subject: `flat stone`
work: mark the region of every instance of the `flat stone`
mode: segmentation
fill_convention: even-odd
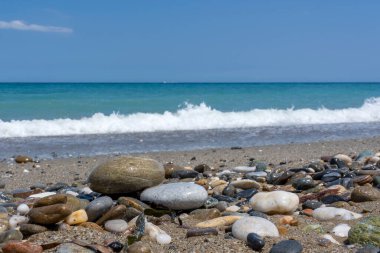
[[[116,233],[120,233],[126,231],[128,227],[128,223],[125,221],[121,219],[117,219],[113,220],[108,220],[105,224],[104,226],[107,231]]]
[[[8,242],[7,244],[2,247],[3,253],[39,253],[43,252],[43,248],[39,245],[28,242]]]
[[[271,192],[260,192],[256,194],[251,198],[249,202],[254,210],[270,214],[275,214],[273,213],[282,214],[286,214],[294,212],[297,208],[299,203],[299,198],[296,194],[288,192],[282,191],[275,191]]]
[[[249,179],[244,179],[240,180],[234,181],[230,184],[232,185],[236,188],[239,188],[244,190],[249,189],[255,188],[256,189],[261,189],[261,185],[257,181]]]
[[[121,197],[118,199],[118,203],[127,207],[132,207],[142,212],[146,209],[149,208],[150,208],[150,206],[144,203],[137,199],[130,197]]]
[[[21,241],[23,239],[23,235],[22,234],[19,230],[11,229],[12,230],[8,230],[0,234],[0,243],[4,243],[10,241]]]
[[[89,178],[90,188],[95,191],[106,194],[114,194],[134,192],[142,190],[146,188],[154,186],[162,182],[165,177],[165,172],[163,166],[156,161],[151,159],[138,157],[117,157],[106,162],[97,167],[90,175]]]
[[[367,186],[363,186],[357,187],[352,191],[351,196],[351,200],[355,202],[375,201],[380,199],[380,190],[379,190],[376,188],[369,186],[365,185]]]
[[[184,183],[175,183],[165,184],[146,189],[141,193],[140,198],[141,200],[153,203],[157,205],[160,205],[173,210],[180,210],[193,209],[201,207],[205,202],[208,196],[207,191],[203,187],[196,184],[190,183]]]
[[[284,240],[278,243],[277,243],[271,248],[270,253],[301,253],[303,249],[302,245],[296,240]]]
[[[348,241],[352,244],[356,243],[361,245],[370,244],[375,246],[380,247],[380,216],[373,216],[366,218],[363,220],[354,225],[353,225],[348,234]]]
[[[53,224],[57,223],[63,220],[69,215],[71,214],[71,211],[69,207],[64,204],[53,204],[55,205],[44,206],[40,207],[32,208],[29,213],[30,221],[32,223],[44,225]]]
[[[233,224],[238,220],[242,218],[242,216],[222,216],[224,217],[220,217],[209,220],[196,224],[196,227],[201,228],[206,228],[217,227],[228,226]]]
[[[90,203],[86,208],[85,210],[86,210],[88,218],[88,221],[95,221],[98,219],[112,207],[113,203],[113,199],[107,196],[103,196],[96,199],[91,202]]]
[[[254,166],[255,167],[243,166],[239,166],[237,167],[236,167],[232,169],[234,172],[241,173],[247,173],[256,171],[256,167]]]
[[[127,253],[151,253],[152,251],[148,243],[140,241],[138,242],[137,242],[128,247]]]
[[[41,233],[46,231],[49,230],[45,227],[40,225],[32,224],[21,224],[20,227],[20,232],[25,236],[29,236],[35,234]]]
[[[127,210],[127,207],[123,205],[118,205],[113,207],[103,215],[102,216],[102,217],[97,220],[96,223],[99,225],[103,225],[106,221],[110,220],[119,219],[123,218],[126,214]]]
[[[52,205],[57,204],[65,204],[67,201],[67,196],[64,194],[53,194],[55,195],[50,195],[39,199],[34,203],[33,207],[39,207]]]
[[[351,220],[361,218],[362,216],[361,214],[355,213],[348,210],[342,208],[328,207],[322,207],[315,209],[313,212],[313,217],[321,221],[330,220]]]
[[[253,233],[255,233],[260,236],[263,237],[267,236],[272,237],[277,237],[279,236],[279,232],[276,226],[271,222],[266,219],[259,217],[253,217],[249,216],[251,217],[243,217],[235,222],[232,227],[232,233],[234,237],[241,240],[246,241],[247,239],[248,234]]]
[[[191,212],[190,215],[194,217],[195,219],[199,220],[204,221],[220,217],[221,215],[220,211],[216,208],[213,208],[209,209],[197,209]]]

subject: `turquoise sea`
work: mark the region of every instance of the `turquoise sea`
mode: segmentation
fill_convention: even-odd
[[[141,152],[168,150],[181,150],[216,147],[247,146],[369,137],[380,134],[380,83],[0,83],[0,157],[23,153],[39,157]]]

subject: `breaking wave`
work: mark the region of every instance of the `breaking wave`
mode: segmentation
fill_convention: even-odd
[[[0,118],[0,138],[15,137],[44,136],[78,135],[89,134],[127,133],[140,132],[171,131],[182,130],[197,130],[275,126],[284,126],[314,124],[355,123],[364,122],[380,122],[380,97],[367,99],[362,106],[357,108],[329,109],[323,107],[318,109],[309,109],[311,108],[297,109],[292,108],[284,109],[253,109],[248,111],[224,112],[214,109],[204,103],[197,105],[188,104],[175,112],[153,113],[137,113],[126,115],[115,113],[108,115],[101,113],[96,113],[90,117],[84,117],[80,119],[69,119],[71,118],[47,120],[42,119],[28,120],[20,120],[2,121]]]

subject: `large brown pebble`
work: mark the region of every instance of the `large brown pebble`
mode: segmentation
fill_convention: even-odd
[[[21,224],[20,227],[20,232],[25,236],[29,236],[35,234],[41,233],[46,231],[49,230],[45,227],[40,225],[32,224]]]
[[[101,225],[102,225],[107,221],[109,220],[120,219],[124,217],[127,211],[127,207],[123,205],[118,205],[113,207],[108,211],[100,218],[96,221],[96,224]]]
[[[136,192],[159,184],[164,180],[165,172],[163,166],[156,161],[151,159],[138,157],[119,157],[110,160],[100,165],[90,174],[89,178],[90,188],[95,191],[106,194],[114,194]]]
[[[3,253],[38,253],[43,252],[43,248],[39,245],[28,242],[15,242],[13,241],[6,244],[6,245],[2,247]]]
[[[67,195],[63,194],[54,194],[56,195],[52,195],[44,197],[38,200],[34,203],[33,207],[39,207],[52,205],[57,204],[65,204],[67,201]]]
[[[219,210],[215,208],[210,208],[212,209],[197,209],[191,212],[190,215],[194,217],[195,219],[203,221],[210,220],[221,216],[221,214]]]
[[[152,252],[150,247],[147,243],[140,241],[138,242],[137,242],[128,247],[127,253],[150,253]]]
[[[364,185],[366,186],[356,187],[351,194],[351,200],[355,202],[375,201],[380,199],[380,191],[377,189],[369,185]]]
[[[30,157],[22,155],[19,155],[15,157],[15,162],[18,163],[22,163],[33,162],[33,159]]]
[[[83,222],[85,223],[81,223],[79,226],[93,230],[96,230],[101,232],[105,232],[102,227],[97,224],[93,222]]]
[[[118,203],[127,207],[132,207],[142,212],[146,209],[148,209],[151,207],[146,204],[142,202],[141,201],[131,197],[121,197],[118,199]]]
[[[29,215],[31,223],[46,225],[50,224],[54,224],[63,220],[69,215],[72,213],[70,207],[64,204],[55,204],[53,205],[45,206],[41,207],[33,208],[30,210]]]

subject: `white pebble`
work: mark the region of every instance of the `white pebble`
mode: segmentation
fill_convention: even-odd
[[[330,241],[335,244],[340,245],[340,243],[334,239],[331,235],[327,234],[326,234],[321,237]]]
[[[336,236],[341,237],[348,237],[348,233],[351,228],[348,224],[340,224],[336,226],[335,226],[332,231]]]
[[[126,231],[128,227],[128,223],[125,221],[121,219],[117,219],[113,220],[108,220],[105,224],[104,226],[107,231],[116,233],[120,233]]]
[[[85,187],[81,189],[80,192],[84,194],[89,194],[93,192],[89,187]]]
[[[49,196],[54,195],[57,193],[55,192],[44,192],[35,194],[29,196],[29,198],[41,198]]]
[[[255,166],[253,167],[243,166],[239,166],[234,168],[233,169],[234,172],[243,173],[247,173],[256,171],[256,167]]]
[[[162,244],[170,244],[171,241],[171,237],[167,234],[158,234],[156,237],[156,239],[157,243]]]
[[[76,192],[72,191],[67,191],[64,193],[69,194],[73,196],[75,196],[80,195]]]
[[[29,212],[30,208],[29,209],[28,205],[24,204],[20,204],[17,208],[17,212],[21,215],[25,215]]]
[[[277,227],[270,221],[266,219],[259,217],[251,216],[253,217],[244,217],[238,220],[233,224],[232,229],[232,233],[235,238],[246,241],[247,239],[247,235],[250,233],[255,233],[263,237],[267,236],[272,237],[278,237],[279,233]]]
[[[250,199],[249,203],[254,210],[266,213],[271,213],[284,214],[293,213],[297,209],[299,202],[299,198],[296,194],[288,192],[282,191],[275,191],[271,192],[261,192],[256,194]]]
[[[315,209],[313,213],[313,217],[321,221],[330,220],[334,220],[332,219],[339,220],[351,220],[361,218],[362,216],[361,214],[355,213],[342,208],[328,207],[322,207]]]
[[[9,224],[10,228],[14,229],[18,227],[21,224],[27,223],[30,220],[27,217],[18,215],[13,215],[9,220]]]

